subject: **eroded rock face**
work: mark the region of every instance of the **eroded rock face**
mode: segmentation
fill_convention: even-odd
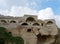
[[[60,44],[60,29],[58,27],[58,35],[56,37],[55,44]]]
[[[44,35],[38,34],[37,37],[37,44],[53,44],[55,41],[55,36],[48,35]]]
[[[19,36],[23,38],[24,40],[24,44],[55,44],[55,41],[57,43],[56,39],[57,39],[56,35],[58,35],[58,30],[54,19],[49,19],[42,21],[44,20],[38,19],[37,20],[37,16],[29,15],[25,15],[22,17],[6,17],[2,18],[1,16],[0,22],[0,26],[3,27],[7,28],[7,31],[12,33],[13,36]]]
[[[27,27],[27,28],[22,26],[21,28],[21,26],[16,29],[15,30],[15,31],[11,30],[11,31],[14,36],[18,35],[16,36],[21,36],[24,40],[24,44],[55,44],[55,41],[56,37],[55,36],[57,35],[53,35],[49,34],[49,32],[44,34],[44,30],[43,29],[42,34],[38,29],[38,28],[33,27],[35,28]],[[16,33],[14,32],[16,31]],[[46,30],[46,32],[47,32],[47,31]]]

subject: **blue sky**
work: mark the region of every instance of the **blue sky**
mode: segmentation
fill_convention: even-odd
[[[55,19],[57,26],[60,27],[60,0],[0,0],[0,14],[7,16],[23,16],[24,14],[37,15],[39,19],[52,19],[50,18]]]
[[[60,0],[4,0],[0,1],[1,2],[0,6],[0,10],[1,9],[5,10],[3,9],[9,9],[13,6],[26,6],[32,9],[36,9],[38,11],[44,9],[48,7],[52,8],[55,15],[60,15]],[[35,4],[32,4],[33,3]]]

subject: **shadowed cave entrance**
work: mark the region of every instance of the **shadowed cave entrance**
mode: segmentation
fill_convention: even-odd
[[[38,34],[37,37],[37,44],[43,44],[46,40],[47,39],[51,37],[51,35],[44,35]]]

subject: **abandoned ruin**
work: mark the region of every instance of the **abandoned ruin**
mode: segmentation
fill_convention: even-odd
[[[54,44],[56,41],[56,37],[58,34],[58,30],[55,20],[53,19],[42,20],[37,18],[37,16],[33,15],[25,15],[22,17],[18,17],[4,16],[0,16],[0,27],[5,27],[7,31],[8,32],[12,34],[14,36],[18,36],[23,38],[24,42],[24,44]],[[11,44],[11,43],[10,42],[10,44]]]

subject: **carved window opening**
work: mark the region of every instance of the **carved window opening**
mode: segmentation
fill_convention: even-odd
[[[52,21],[48,21],[47,24],[53,24],[53,22]]]
[[[31,32],[31,29],[27,29],[27,32]]]
[[[8,32],[10,36],[11,34],[12,36],[12,32]]]
[[[35,26],[39,26],[39,24],[37,23],[32,24]]]
[[[32,17],[28,17],[26,20],[26,22],[32,22],[36,20]]]
[[[43,26],[43,23],[41,23],[41,26]]]
[[[16,21],[10,21],[10,23],[16,23]]]
[[[23,23],[20,25],[29,25],[27,23]]]
[[[2,23],[6,23],[6,21],[5,20],[1,20]]]
[[[10,31],[9,34],[12,34]]]

